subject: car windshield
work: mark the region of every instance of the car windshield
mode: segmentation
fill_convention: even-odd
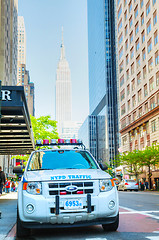
[[[76,151],[72,150],[54,150],[52,151],[40,151],[34,152],[28,166],[28,170],[30,171],[41,170],[46,170],[65,169],[97,169],[98,167],[97,165],[89,153],[85,151],[77,150]]]

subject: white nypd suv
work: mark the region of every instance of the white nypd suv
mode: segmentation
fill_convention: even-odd
[[[30,234],[30,229],[35,228],[47,228],[87,226],[90,225],[102,224],[104,231],[114,231],[118,228],[119,220],[119,206],[117,189],[110,175],[104,171],[104,167],[98,164],[91,154],[86,150],[78,146],[74,148],[72,143],[66,145],[63,141],[60,148],[44,149],[33,151],[29,159],[19,185],[18,190],[17,226],[17,237],[22,237]],[[20,168],[15,167],[13,172],[18,173],[21,172]],[[57,144],[49,144],[53,146]]]

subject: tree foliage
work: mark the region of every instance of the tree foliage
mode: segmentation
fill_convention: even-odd
[[[36,140],[51,139],[56,139],[58,138],[57,127],[57,122],[55,120],[51,120],[51,118],[48,114],[48,116],[42,116],[38,118],[34,117],[35,116],[30,116],[31,118],[32,127],[33,131],[34,138],[35,142]]]

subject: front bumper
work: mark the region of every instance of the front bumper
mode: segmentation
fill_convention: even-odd
[[[52,228],[67,228],[78,227],[96,225],[105,224],[109,224],[113,223],[117,220],[118,216],[113,217],[101,218],[85,221],[76,222],[72,224],[68,223],[57,224],[47,223],[31,222],[21,222],[21,223],[25,228],[34,229],[45,228],[43,229]]]
[[[50,226],[51,227],[59,226],[60,227],[68,227],[70,224],[70,227],[83,226],[98,224],[106,224],[113,223],[116,219],[116,215],[117,217],[119,209],[118,194],[116,188],[114,188],[108,192],[101,192],[97,196],[89,194],[78,195],[78,198],[83,200],[83,209],[72,210],[68,211],[64,209],[64,201],[67,199],[72,198],[72,196],[59,196],[59,199],[57,203],[57,197],[48,198],[42,195],[36,196],[38,195],[31,195],[24,191],[19,191],[18,202],[19,215],[20,219],[24,226],[31,228],[30,225],[31,225],[35,228],[42,227],[46,228]],[[31,213],[27,213],[26,206],[31,203],[34,207],[34,211]],[[115,205],[112,210],[109,207],[109,202],[114,200]]]

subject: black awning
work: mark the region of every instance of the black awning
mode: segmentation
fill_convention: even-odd
[[[30,153],[34,148],[34,142],[33,135],[30,118],[27,104],[24,91],[24,87],[20,86],[2,86],[2,96],[1,109],[0,132],[0,155],[13,155]]]

